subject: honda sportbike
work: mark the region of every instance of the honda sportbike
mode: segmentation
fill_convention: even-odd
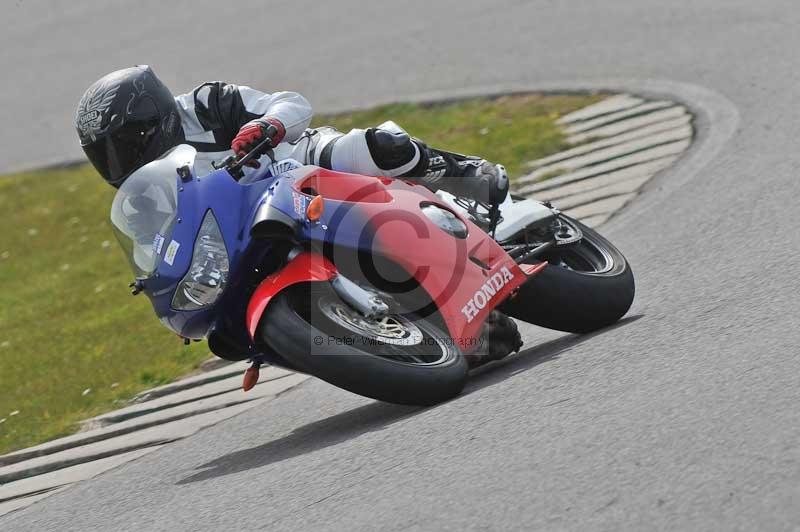
[[[456,396],[464,387],[470,367],[501,357],[521,347],[513,318],[556,330],[585,334],[617,322],[628,310],[634,298],[634,276],[624,256],[606,238],[548,204],[514,196],[498,207],[431,191],[413,181],[337,172],[288,160],[276,161],[244,176],[243,165],[270,148],[262,144],[242,158],[229,157],[207,176],[195,175],[195,149],[183,144],[133,173],[119,189],[110,211],[114,230],[136,275],[131,292],[147,294],[161,323],[187,341],[207,339],[211,351],[223,359],[253,361],[245,376],[244,389],[254,386],[261,364],[274,365],[309,374],[352,392],[387,402],[428,405]]]

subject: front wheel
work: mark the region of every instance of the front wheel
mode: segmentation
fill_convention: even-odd
[[[597,232],[573,219],[561,214],[560,221],[568,227],[578,228],[583,234],[582,240],[575,244],[556,249],[542,258],[551,264],[542,271],[522,285],[516,297],[504,303],[501,310],[518,319],[547,328],[574,333],[588,333],[613,324],[626,314],[633,302],[635,291],[633,272],[626,259],[617,248]]]
[[[468,369],[466,359],[451,339],[429,320],[411,315],[393,314],[380,319],[367,319],[341,300],[327,282],[316,282],[294,286],[278,295],[270,304],[262,320],[259,337],[271,348],[305,372],[354,393],[387,402],[412,405],[432,405],[459,394],[466,382]]]

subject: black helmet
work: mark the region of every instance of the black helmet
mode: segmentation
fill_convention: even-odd
[[[76,125],[81,145],[89,160],[108,183],[117,187],[136,169],[158,158],[169,149],[183,142],[184,138],[179,118],[177,105],[172,94],[156,76],[149,66],[142,65],[113,72],[103,77],[88,88],[79,103],[76,115]]]

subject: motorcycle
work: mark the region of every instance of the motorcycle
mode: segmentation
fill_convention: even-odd
[[[288,160],[274,161],[245,176],[244,167],[251,159],[272,151],[266,141],[242,158],[229,157],[206,176],[194,173],[195,149],[182,144],[134,172],[117,191],[110,213],[114,231],[136,276],[131,293],[146,293],[160,322],[187,342],[207,340],[211,352],[224,359],[253,361],[244,378],[244,390],[254,387],[261,364],[275,365],[312,375],[357,394],[392,403],[429,405],[451,398],[463,389],[473,360],[486,360],[486,322],[495,310],[525,322],[572,333],[587,333],[614,323],[627,313],[635,295],[631,266],[617,248],[599,234],[549,204],[513,196],[498,208],[441,192],[434,193],[413,181],[337,172]]]

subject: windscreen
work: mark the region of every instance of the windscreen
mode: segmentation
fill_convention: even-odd
[[[148,277],[154,273],[159,263],[164,243],[170,238],[177,215],[177,177],[175,165],[167,159],[162,158],[141,168],[128,177],[117,192],[112,205],[111,218],[115,233],[135,273],[137,278]]]

